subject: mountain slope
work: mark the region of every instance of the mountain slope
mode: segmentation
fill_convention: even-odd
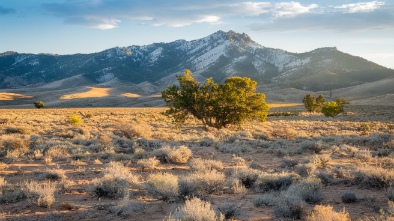
[[[175,80],[175,75],[179,75],[185,69],[191,69],[201,80],[211,76],[216,82],[221,82],[227,77],[237,75],[250,77],[265,86],[277,89],[289,87],[306,90],[329,90],[358,85],[383,79],[394,75],[394,71],[360,58],[339,51],[335,48],[323,48],[300,54],[287,52],[283,50],[264,47],[255,42],[247,34],[239,34],[232,31],[227,32],[219,31],[211,35],[201,39],[191,41],[179,40],[169,43],[159,43],[143,46],[116,47],[98,53],[69,55],[31,54],[21,54],[14,52],[7,52],[0,55],[0,88],[16,88],[30,86],[38,86],[79,75],[83,76],[85,84],[97,84],[117,79],[121,82],[138,84],[144,82],[148,82],[160,87]]]

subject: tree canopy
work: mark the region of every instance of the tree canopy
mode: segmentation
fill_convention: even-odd
[[[209,77],[204,84],[195,81],[190,70],[186,70],[183,76],[176,77],[180,85],[172,85],[162,92],[162,96],[164,100],[169,108],[164,114],[173,117],[176,122],[181,123],[185,121],[189,114],[193,115],[205,125],[212,127],[218,128],[218,129],[230,124],[240,125],[247,120],[258,119],[256,120],[265,121],[267,116],[268,107],[265,101],[265,95],[261,93],[256,93],[256,88],[257,82],[245,77],[231,77],[226,80],[224,84],[217,84]]]

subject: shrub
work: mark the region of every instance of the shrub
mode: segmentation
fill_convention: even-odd
[[[193,78],[190,70],[186,70],[183,76],[178,77],[179,86],[175,85],[169,86],[166,90],[162,92],[162,97],[169,108],[164,114],[173,117],[177,123],[184,123],[189,113],[201,121],[204,125],[220,129],[230,124],[241,125],[245,120],[257,119],[261,121],[266,121],[268,107],[265,101],[265,95],[256,92],[256,87],[257,83],[249,78],[233,77],[228,78],[224,84],[216,84],[211,78],[207,79],[205,84],[202,85]]]
[[[239,168],[241,169],[237,169],[233,170],[233,172],[232,177],[241,181],[241,183],[246,187],[244,188],[248,188],[248,189],[253,187],[258,178],[261,173],[261,171],[253,169],[247,168]]]
[[[369,135],[370,133],[370,129],[371,129],[369,124],[365,123],[363,124],[361,124],[358,128],[358,129],[361,133],[363,135]]]
[[[338,212],[334,211],[332,206],[316,205],[306,218],[307,221],[349,221],[351,220],[350,216],[345,210],[341,212]]]
[[[331,101],[326,103],[325,103],[322,108],[322,113],[327,117],[334,117],[338,115],[339,114],[344,112],[342,104],[338,104],[337,102]]]
[[[35,101],[34,104],[35,107],[39,109],[44,107],[44,102],[40,101]]]
[[[96,195],[100,197],[117,198],[123,198],[128,196],[128,189],[131,184],[135,185],[139,183],[139,177],[132,174],[130,172],[122,163],[118,162],[110,162],[107,166],[103,171],[104,175],[101,179],[95,179],[92,181],[93,185],[93,191]]]
[[[394,183],[394,172],[391,170],[387,170],[382,168],[369,166],[367,166],[360,168],[355,174],[353,180],[355,184],[359,184],[367,188],[382,189],[386,188],[390,186]]]
[[[218,210],[223,214],[225,219],[227,219],[227,220],[239,215],[240,215],[240,206],[238,204],[234,203],[224,203],[218,207]]]
[[[289,187],[290,188],[286,191],[290,194],[293,194],[298,195],[304,200],[308,203],[311,204],[319,203],[322,199],[321,186],[320,180],[319,180],[315,178],[309,178],[311,179],[304,180],[299,183],[293,185]]]
[[[40,183],[33,181],[29,181],[31,182],[25,182],[25,187],[27,192],[28,198],[33,198],[38,202],[36,202],[38,206],[48,208],[55,202],[55,193],[57,189],[56,184],[51,182]]]
[[[150,139],[152,135],[152,127],[148,124],[144,122],[140,121],[133,121],[131,124],[119,126],[117,129],[113,131],[114,134],[121,137],[125,137],[128,139],[141,138]]]
[[[197,196],[205,194],[210,194],[220,192],[223,188],[225,184],[225,175],[222,173],[215,171],[217,170],[213,170],[208,172],[198,172],[192,173],[186,176],[181,178],[179,182],[179,189],[181,197],[192,196]]]
[[[156,173],[154,174],[150,174],[147,180],[147,182],[146,187],[148,191],[152,196],[160,199],[166,201],[168,201],[177,197],[178,193],[178,177],[174,175],[167,173]]]
[[[286,194],[281,194],[276,200],[275,204],[272,209],[275,216],[275,217],[280,218],[301,219],[301,218],[305,212],[305,204],[301,198],[297,195],[289,194],[284,193]]]
[[[355,193],[353,192],[344,192],[341,197],[342,201],[342,202],[347,203],[353,203],[357,201],[357,198]]]
[[[304,107],[310,112],[320,112],[320,111],[322,107],[324,102],[324,98],[323,95],[320,94],[317,98],[312,96],[311,94],[307,94],[303,99]]]
[[[256,190],[265,192],[270,191],[278,191],[285,190],[295,181],[299,180],[299,176],[297,174],[291,173],[285,174],[287,173],[282,173],[284,174],[261,174],[259,175],[255,184]]]
[[[144,210],[144,207],[142,203],[138,202],[134,202],[127,199],[123,199],[118,202],[112,203],[113,207],[109,209],[111,213],[115,214],[124,218],[128,218],[135,214],[136,213]]]
[[[168,157],[171,162],[177,164],[183,164],[187,163],[187,162],[192,155],[192,151],[187,147],[185,146],[181,146],[177,148],[174,147],[168,154]]]
[[[198,158],[194,158],[189,161],[189,165],[192,171],[204,172],[206,171],[217,170],[221,170],[225,167],[223,167],[223,163],[220,161],[213,160],[209,160]]]
[[[68,118],[68,122],[73,125],[78,125],[82,123],[82,119],[77,115],[70,115]]]
[[[225,219],[221,213],[217,214],[214,210],[211,209],[211,204],[208,202],[203,201],[198,198],[192,198],[192,199],[185,201],[185,205],[181,207],[176,209],[173,214],[173,215],[168,216],[170,217],[165,220],[170,221],[176,220],[193,221],[221,221]]]
[[[153,157],[151,158],[145,159],[141,159],[137,161],[137,165],[143,169],[155,169],[160,162],[160,161],[155,158],[157,157]]]
[[[306,177],[312,174],[316,169],[316,165],[313,163],[309,163],[305,164],[301,164],[296,166],[295,168],[295,172],[298,174],[303,177]]]
[[[394,201],[394,186],[391,186],[387,188],[386,193],[387,194],[385,194],[387,198],[391,201]]]

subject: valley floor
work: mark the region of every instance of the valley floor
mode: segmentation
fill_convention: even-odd
[[[325,217],[333,217],[333,211],[348,213],[353,220],[385,220],[394,215],[394,160],[394,112],[390,106],[347,105],[344,113],[335,118],[326,118],[321,114],[307,113],[302,105],[292,104],[272,104],[267,122],[249,122],[241,128],[208,129],[192,118],[184,125],[178,126],[162,114],[165,108],[92,108],[58,109],[0,109],[0,219],[11,220],[171,220],[170,216],[181,216],[176,210],[184,205],[186,201],[197,197],[211,204],[211,209],[233,220],[245,220],[312,219],[311,211],[316,208],[315,214],[323,211],[315,205],[328,205],[334,208],[324,210]]]

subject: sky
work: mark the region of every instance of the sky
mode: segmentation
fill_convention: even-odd
[[[179,39],[192,40],[205,37],[219,30],[226,31],[232,30],[239,33],[245,33],[262,46],[300,53],[323,47],[337,47],[340,51],[365,58],[381,65],[394,69],[394,0],[363,1],[359,0],[310,0],[288,1],[226,0],[200,0],[196,1],[182,0],[0,0],[0,53],[7,51],[15,51],[21,53],[47,53],[60,54],[93,53],[118,46],[145,45],[160,42],[171,42]]]

